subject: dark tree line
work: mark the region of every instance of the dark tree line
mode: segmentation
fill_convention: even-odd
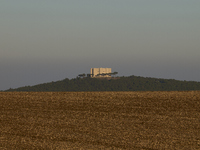
[[[200,82],[186,81],[180,81],[172,79],[167,79],[147,78],[135,76],[130,76],[128,77],[124,77],[102,78],[92,78],[86,77],[82,78],[78,77],[70,80],[66,78],[66,79],[60,81],[41,84],[33,86],[28,86],[22,87],[15,89],[10,89],[5,91],[183,91],[200,90]]]
[[[108,75],[109,76],[115,76],[119,73],[118,72],[114,72],[112,73],[107,73],[97,74],[97,78],[99,76],[104,76]],[[77,77],[83,78],[87,76],[88,77],[90,77],[94,74],[88,74],[86,75],[84,72],[83,74],[79,74]]]

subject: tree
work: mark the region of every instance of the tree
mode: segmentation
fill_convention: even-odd
[[[115,76],[117,73],[118,75],[118,72],[114,72],[110,74],[113,75]]]
[[[111,73],[106,73],[106,75],[111,76],[113,74]]]
[[[78,77],[85,77],[86,75],[84,72],[83,74],[79,74]]]
[[[91,77],[93,75],[91,74],[87,74],[87,77]]]

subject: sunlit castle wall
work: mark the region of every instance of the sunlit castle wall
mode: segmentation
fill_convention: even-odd
[[[90,71],[91,77],[111,77],[111,75],[97,75],[100,74],[112,73],[112,69],[110,68],[91,68],[91,73]]]

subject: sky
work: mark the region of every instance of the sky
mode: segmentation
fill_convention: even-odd
[[[8,89],[60,80],[67,78],[71,79],[82,73],[90,73],[90,68],[109,67],[114,71],[118,72],[118,76],[128,76],[132,75],[146,77],[151,77],[192,81],[200,81],[200,58],[200,0],[97,0],[16,0],[0,0],[0,90],[4,90]]]

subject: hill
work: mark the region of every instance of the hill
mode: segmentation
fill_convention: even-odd
[[[38,85],[21,87],[14,89],[9,89],[5,91],[31,91],[40,92],[47,91],[45,92],[52,91],[183,91],[200,90],[200,82],[190,81],[182,81],[171,79],[162,79],[136,76],[132,75],[132,76],[127,77],[123,77],[101,78],[87,78],[89,77],[83,78],[74,78],[70,80],[67,77],[66,79],[54,82],[39,84]]]

